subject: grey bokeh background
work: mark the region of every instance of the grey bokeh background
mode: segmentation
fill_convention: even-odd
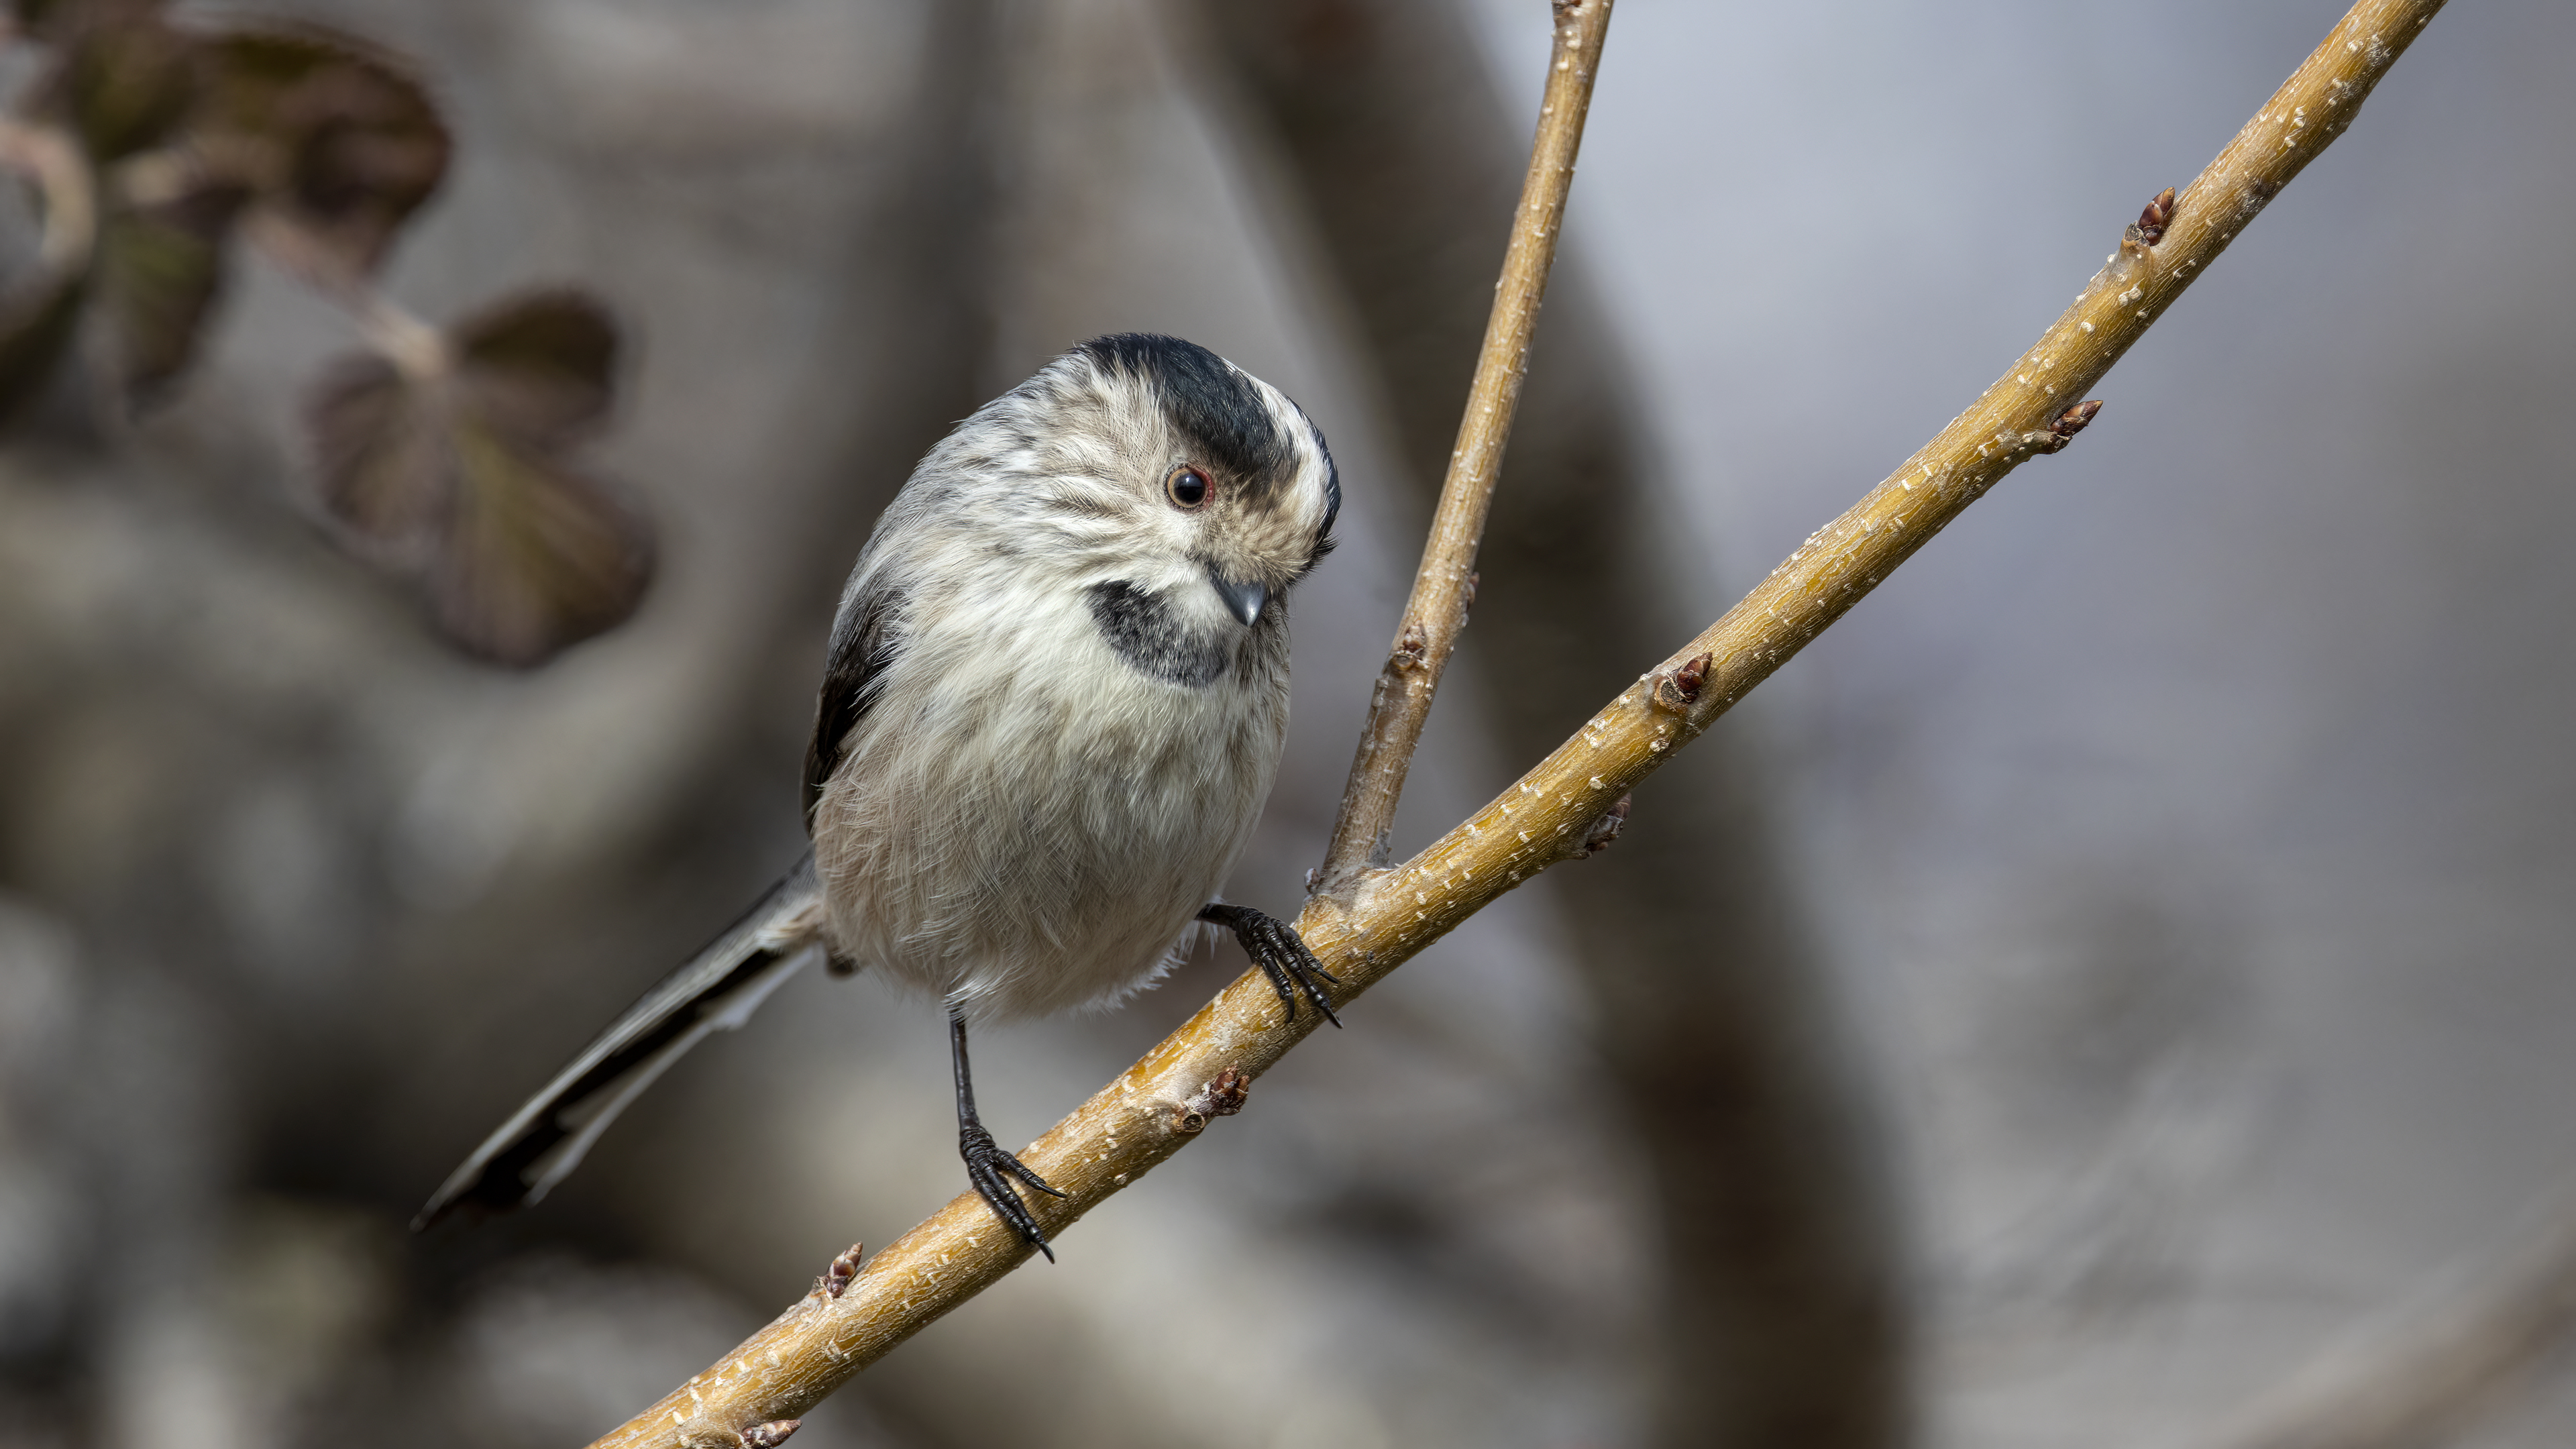
[[[2117,370],[2081,443],[2016,474],[1641,795],[1628,839],[1478,917],[1261,1082],[1247,1111],[815,1414],[798,1445],[1058,1444],[2190,1444],[2344,1334],[2387,1321],[2576,1192],[2568,756],[2575,451],[2555,401],[2571,368],[2575,12],[2490,0],[2443,13],[2336,145]],[[471,1232],[409,1239],[400,1224],[451,1163],[618,1006],[725,919],[797,850],[794,782],[830,598],[876,507],[945,424],[1083,334],[1154,327],[1201,339],[1298,395],[1333,437],[1351,493],[1345,547],[1298,599],[1298,719],[1278,797],[1236,895],[1283,910],[1315,856],[1404,580],[1492,265],[1546,41],[1536,1],[1294,3],[468,0],[437,6],[289,6],[416,54],[438,78],[461,148],[450,186],[397,255],[391,290],[432,318],[552,279],[601,289],[638,334],[621,426],[601,452],[663,519],[666,571],[634,624],[529,677],[460,663],[300,522],[292,405],[317,362],[354,341],[336,315],[255,264],[239,270],[215,353],[172,411],[112,437],[53,419],[0,448],[0,1445],[578,1444],[706,1363],[857,1238],[884,1242],[957,1188],[936,1013],[870,982],[802,981],[672,1075],[539,1210]],[[1904,456],[2028,343],[2156,187],[2186,181],[2328,28],[2333,3],[1739,7],[1624,0],[1474,630],[1407,805],[1405,848],[1470,806]],[[1204,998],[1232,961],[1198,964],[1119,1014],[999,1033],[983,1055],[996,1130],[1030,1137]],[[2576,1390],[2537,1380],[2481,1423],[2480,1446],[2566,1443]]]

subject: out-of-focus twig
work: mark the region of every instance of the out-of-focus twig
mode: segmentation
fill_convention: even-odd
[[[78,324],[98,248],[99,210],[96,181],[78,137],[65,128],[0,114],[0,168],[31,180],[42,224],[35,265],[0,289],[0,413],[10,412],[41,388]]]
[[[2513,1390],[2576,1336],[2576,1201],[2561,1201],[2551,1218],[2459,1289],[2361,1341],[2325,1353],[2226,1431],[2205,1442],[2205,1449],[2416,1449],[2445,1442],[2513,1397]]]
[[[1413,755],[1444,671],[1472,605],[1476,558],[1524,381],[1535,324],[1561,233],[1565,207],[1613,0],[1556,0],[1554,44],[1535,142],[1484,340],[1445,481],[1414,584],[1387,661],[1378,677],[1317,886],[1325,895],[1344,896],[1381,860]]]
[[[97,191],[77,137],[62,128],[0,115],[0,169],[16,171],[35,179],[42,204],[42,227],[38,258],[44,271],[60,273],[85,264],[97,235]]]
[[[1613,700],[1503,794],[1399,868],[1365,877],[1345,904],[1318,896],[1297,925],[1349,1000],[1512,887],[1579,850],[1601,816],[2025,458],[2060,449],[2090,414],[2075,402],[2288,182],[2351,121],[2360,103],[2443,0],[2361,0],[2173,206],[2159,199],[2158,236],[2124,249],[2004,378],[1851,510],[1812,537],[1734,609]],[[1016,1268],[1032,1251],[969,1191],[867,1262],[838,1298],[812,1292],[706,1371],[597,1443],[600,1449],[715,1442],[755,1425],[796,1417],[895,1346]],[[1206,1102],[1221,1090],[1230,1103],[1317,1025],[1313,1012],[1283,1022],[1266,977],[1256,971],[1239,978],[1143,1058],[1018,1155],[1066,1195],[1029,1204],[1051,1237],[1173,1154],[1210,1124]]]

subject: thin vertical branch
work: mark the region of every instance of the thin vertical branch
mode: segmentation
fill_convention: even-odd
[[[1476,558],[1527,369],[1531,341],[1559,236],[1613,0],[1556,0],[1552,54],[1532,153],[1483,344],[1434,520],[1396,638],[1375,687],[1317,886],[1324,896],[1345,897],[1364,871],[1382,862],[1404,783],[1439,683],[1472,604]]]
[[[1571,982],[1580,985],[1620,1127],[1645,1165],[1655,1267],[1633,1354],[1643,1445],[1795,1444],[1804,1449],[1880,1449],[1903,1441],[1912,1404],[1906,1248],[1877,1117],[1834,984],[1784,871],[1767,797],[1779,775],[1760,732],[1728,731],[1691,752],[1666,804],[1631,821],[1614,863],[1557,879]],[[1364,24],[1350,24],[1346,0],[1199,0],[1185,12],[1202,42],[1189,58],[1201,94],[1235,121],[1253,177],[1276,187],[1283,226],[1312,228],[1318,260],[1348,301],[1359,364],[1373,374],[1405,465],[1372,487],[1417,491],[1426,513],[1435,504],[1494,297],[1491,239],[1508,231],[1526,168],[1513,112],[1488,73],[1462,0],[1375,0]],[[1460,656],[1484,662],[1442,707],[1471,716],[1508,758],[1535,759],[1561,740],[1571,702],[1612,693],[1690,624],[1683,571],[1643,541],[1666,521],[1645,394],[1602,292],[1573,253],[1560,256],[1549,279],[1546,346],[1534,349],[1510,444],[1511,488],[1497,494],[1479,553],[1483,578]]]

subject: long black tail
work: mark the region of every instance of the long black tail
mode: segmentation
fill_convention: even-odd
[[[496,1213],[535,1202],[570,1171],[624,1107],[712,1030],[739,1028],[771,991],[822,950],[820,889],[810,853],[764,899],[703,952],[655,985],[491,1136],[444,1182],[411,1224],[421,1231],[464,1205]]]

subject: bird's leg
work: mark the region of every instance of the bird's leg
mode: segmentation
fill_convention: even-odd
[[[1297,994],[1302,993],[1327,1020],[1337,1027],[1341,1025],[1322,983],[1341,984],[1321,964],[1291,926],[1252,907],[1212,902],[1199,913],[1198,919],[1228,928],[1254,963],[1265,973],[1278,995],[1289,1020],[1295,1018]]]
[[[972,1186],[1004,1223],[1053,1262],[1051,1246],[1009,1180],[1015,1177],[1033,1189],[1061,1199],[1066,1196],[1019,1162],[1015,1156],[999,1148],[989,1131],[980,1123],[974,1103],[968,1054],[966,1027],[960,1006],[950,1003],[949,1017],[959,1134],[959,1148]]]

